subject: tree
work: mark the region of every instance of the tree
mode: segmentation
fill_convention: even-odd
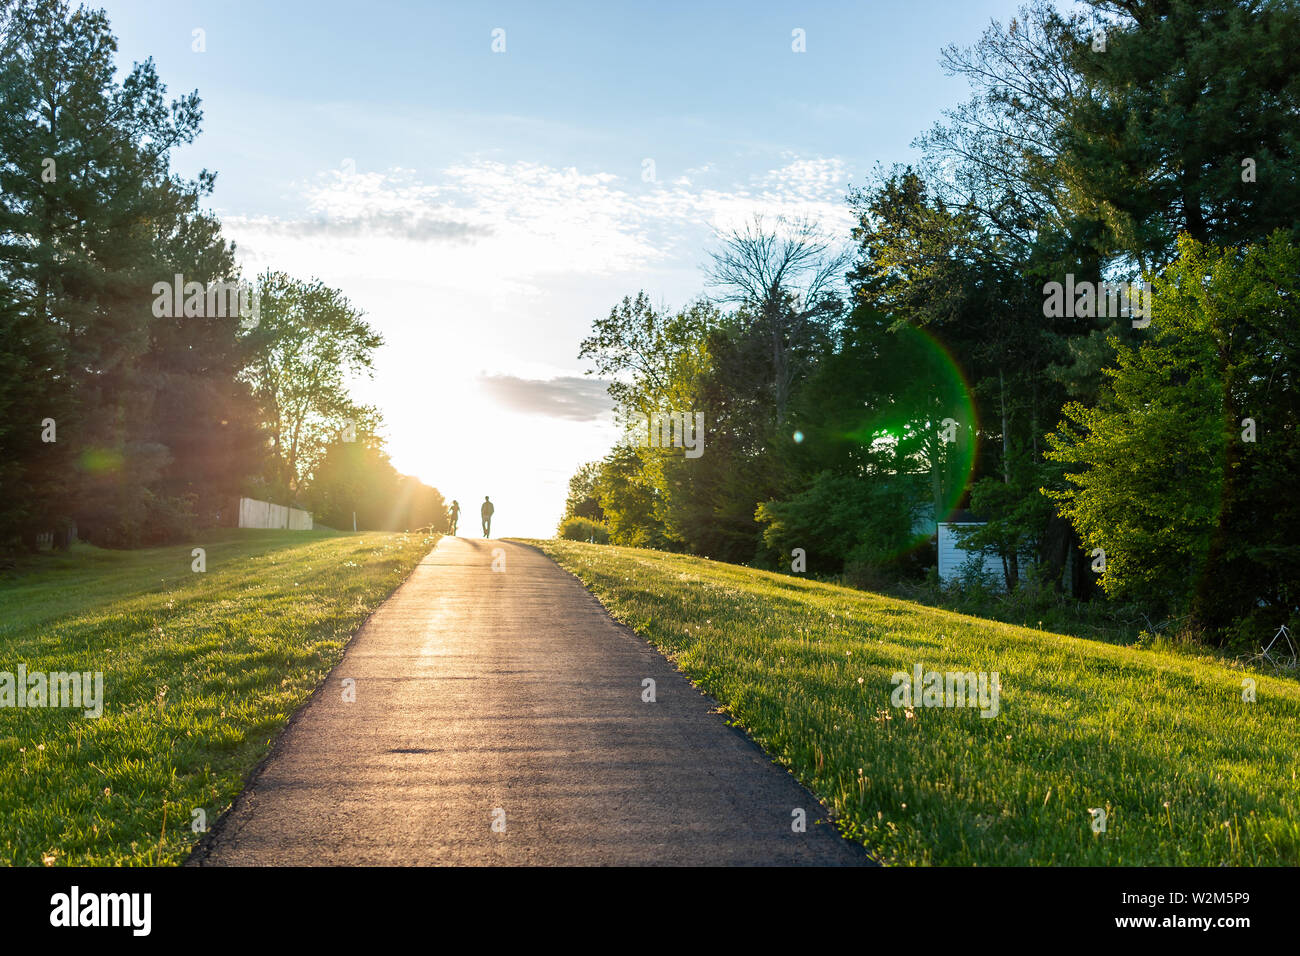
[[[1020,583],[1022,557],[1037,560],[1043,548],[1053,510],[1049,500],[1038,491],[1050,478],[1050,469],[1021,448],[1016,448],[1007,471],[1007,479],[985,477],[974,484],[970,494],[971,509],[984,523],[957,529],[961,547],[968,552],[988,552],[1000,558],[1006,590],[1012,591]],[[1055,579],[1060,570],[1054,562],[1048,562]]]
[[[771,557],[782,567],[792,546],[805,548],[810,569],[836,573],[864,567],[897,575],[912,573],[937,520],[943,520],[964,494],[972,461],[975,421],[963,381],[934,339],[909,324],[898,324],[871,306],[859,302],[845,318],[835,353],[825,357],[795,393],[789,424],[798,434],[778,449],[790,478],[784,495],[763,501],[756,513]]]
[[[374,351],[384,342],[342,294],[317,280],[304,282],[270,270],[259,278],[261,322],[248,336],[251,356],[243,372],[261,406],[263,424],[269,433],[272,459],[271,494],[287,501],[300,490],[327,447],[345,431],[352,435],[374,433],[379,417],[374,409],[354,404],[347,387],[347,375],[372,371]]]
[[[793,384],[806,367],[807,358],[820,339],[818,333],[828,331],[841,307],[840,286],[850,258],[849,249],[841,248],[811,220],[779,217],[771,227],[756,213],[752,219],[720,236],[721,247],[711,253],[710,283],[720,290],[718,301],[739,306],[751,322],[747,329],[767,343],[769,363],[767,387],[771,397],[776,426],[783,426]]]
[[[0,488],[5,492],[0,510],[0,545],[19,537],[28,537],[28,546],[34,546],[35,533],[50,526],[46,522],[66,499],[69,469],[66,438],[62,447],[57,442],[59,422],[66,430],[70,421],[68,396],[65,390],[51,388],[49,370],[58,360],[58,344],[48,324],[40,321],[29,311],[15,306],[6,287],[0,283],[0,450]],[[55,442],[42,441],[42,434],[48,431],[47,421],[53,422]]]
[[[600,475],[601,465],[600,461],[583,464],[569,480],[569,489],[562,518],[579,517],[599,522],[605,519],[597,495],[597,483]]]
[[[701,347],[708,332],[720,319],[720,313],[706,302],[698,301],[677,312],[653,306],[645,292],[641,290],[634,298],[626,297],[610,311],[608,316],[593,323],[592,333],[581,342],[577,358],[589,360],[593,367],[587,372],[609,380],[607,389],[620,421],[628,425],[658,410],[687,408],[694,397],[689,390],[695,377],[708,361]]]
[[[601,467],[601,478],[596,482],[598,503],[610,523],[611,539],[618,543],[642,542],[661,548],[678,539],[667,525],[673,490],[683,487],[665,477],[674,453],[680,457],[682,451],[648,447],[648,423],[659,413],[690,414],[702,411],[712,424],[711,412],[701,396],[699,385],[710,363],[708,348],[710,332],[722,319],[717,309],[701,299],[678,311],[654,307],[643,291],[634,298],[625,297],[607,316],[593,323],[592,334],[582,341],[578,357],[592,361],[590,372],[609,380],[608,391],[615,405],[615,417],[628,431],[627,437]]]
[[[238,478],[227,471],[204,475],[203,465],[220,459],[237,472],[247,437],[201,451],[202,436],[217,436],[222,418],[238,432],[240,389],[232,382],[238,349],[233,324],[164,329],[151,313],[152,283],[180,271],[198,283],[231,276],[234,262],[214,219],[199,211],[200,200],[211,192],[213,176],[206,172],[187,182],[169,174],[170,149],[193,141],[202,119],[196,92],[168,103],[151,61],[135,65],[117,80],[116,43],[103,12],[72,8],[63,0],[22,0],[0,6],[0,277],[12,314],[11,367],[25,369],[22,385],[41,418],[14,423],[19,444],[4,449],[21,456],[6,497],[4,525],[30,541],[61,518],[75,517],[81,534],[109,545],[171,539],[186,528],[193,501]],[[57,441],[33,449],[24,444],[45,417],[57,422]],[[209,400],[224,407],[183,422],[169,413]],[[171,529],[156,521],[164,513],[181,522]]]
[[[987,484],[995,480],[1010,488],[1037,487],[1040,474],[1041,430],[1056,417],[1071,379],[1054,373],[1072,360],[1071,346],[1093,328],[1093,318],[1044,321],[1040,285],[1034,280],[1033,241],[1017,245],[999,235],[977,209],[952,207],[909,167],[881,178],[873,191],[859,190],[850,196],[860,222],[853,233],[859,244],[859,259],[849,278],[857,302],[887,316],[889,329],[915,327],[940,340],[969,381],[974,410],[958,417],[963,428],[977,424],[978,453],[972,469],[949,470],[945,480],[984,482],[982,516],[994,525],[984,533],[998,536],[1010,587],[1019,579],[1021,548],[1005,536],[1011,530],[1038,539],[1024,524],[1032,512],[1048,523],[1046,510],[1023,512],[1014,493],[989,491]],[[924,351],[890,363],[881,380],[887,382],[910,369],[921,398],[937,399],[949,376],[944,363],[929,361]],[[935,520],[959,503],[940,489],[935,471]],[[1053,536],[1052,565],[1063,566],[1070,542],[1065,536]],[[957,394],[942,396],[950,408],[962,407]],[[937,406],[914,420],[934,422]],[[934,442],[933,430],[917,437]],[[940,448],[927,457],[937,462]]]
[[[1103,50],[1086,31],[1073,43],[1069,63],[1096,95],[1075,101],[1065,117],[1059,175],[1071,207],[1105,224],[1109,247],[1140,263],[1144,272],[1156,271],[1176,254],[1176,238],[1183,231],[1199,242],[1237,246],[1266,238],[1276,227],[1294,232],[1300,224],[1300,128],[1300,8],[1286,0],[1258,0],[1230,3],[1219,0],[1087,0],[1105,37]]]
[[[940,62],[946,74],[964,77],[974,90],[970,100],[944,113],[944,119],[916,141],[926,155],[925,175],[945,205],[975,219],[988,240],[983,254],[1015,269],[1034,259],[1046,260],[1050,272],[1089,258],[1101,229],[1066,203],[1061,180],[1060,158],[1066,147],[1061,134],[1072,113],[1095,95],[1086,77],[1073,67],[1073,53],[1089,27],[1082,13],[1062,14],[1044,0],[1031,0],[1005,27],[994,21],[975,44],[967,48],[950,45],[943,50]]]
[[[917,519],[920,501],[906,482],[871,481],[826,472],[815,475],[805,489],[785,500],[764,502],[757,507],[757,518],[764,526],[763,541],[774,553],[778,567],[788,566],[793,548],[803,548],[809,572],[832,573],[854,570],[855,565],[880,570],[907,554],[914,542],[913,529]]]
[[[1294,373],[1300,354],[1300,251],[1280,230],[1266,243],[1239,250],[1201,245],[1187,235],[1179,240],[1180,256],[1157,283],[1150,338],[1135,348],[1118,346],[1116,367],[1106,370],[1111,389],[1097,408],[1069,403],[1056,433],[1049,436],[1051,458],[1070,467],[1070,488],[1050,493],[1089,547],[1105,551],[1104,589],[1111,594],[1135,594],[1191,616],[1193,625],[1222,641],[1233,621],[1249,617],[1283,620],[1300,600],[1300,545],[1293,540],[1300,513],[1293,491],[1300,455],[1300,406]]]
[[[655,514],[656,489],[645,481],[643,464],[633,448],[618,444],[602,463],[600,474],[595,487],[612,543],[632,547],[664,548],[670,543],[662,523]]]
[[[326,447],[305,494],[318,521],[326,526],[351,531],[354,514],[357,530],[409,531],[427,527],[439,532],[449,531],[449,517],[445,500],[440,492],[413,477],[399,474],[392,465],[377,436],[363,433],[354,441],[333,440]]]

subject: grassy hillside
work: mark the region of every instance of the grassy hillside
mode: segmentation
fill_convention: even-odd
[[[183,859],[198,836],[191,830],[194,809],[204,809],[209,825],[227,807],[275,735],[339,659],[348,637],[433,546],[435,536],[227,530],[195,542],[206,549],[206,572],[192,571],[191,546],[116,553],[80,546],[67,555],[42,555],[0,578],[0,671],[102,671],[105,702],[102,718],[88,720],[80,710],[0,708],[0,864],[173,864]]]
[[[1174,653],[1117,646],[974,618],[854,590],[685,556],[556,540],[531,542],[582,579],[614,616],[645,636],[722,705],[773,756],[827,803],[845,833],[891,864],[1271,865],[1300,863],[1300,684]],[[971,709],[891,706],[892,672],[924,670],[999,673],[1000,712],[987,720]],[[1106,832],[1093,832],[1094,807],[1106,810]],[[1256,703],[1243,702],[1244,678],[1256,681]]]

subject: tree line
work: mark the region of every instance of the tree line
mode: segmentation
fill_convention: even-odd
[[[180,540],[202,527],[233,522],[235,500],[242,495],[310,508],[326,525],[348,527],[395,529],[447,526],[445,505],[439,492],[395,471],[384,452],[378,410],[354,402],[346,385],[349,375],[369,374],[381,337],[338,289],[271,270],[245,281],[217,218],[203,205],[214,189],[215,172],[184,179],[170,169],[170,152],[198,137],[203,112],[197,91],[170,100],[151,60],[135,64],[116,80],[116,41],[104,12],[58,0],[0,0],[0,549],[32,548],[45,532],[66,543],[69,533],[103,546],[132,547]],[[217,291],[242,291],[225,303]]]
[[[1300,507],[1293,492],[1300,458],[1300,404],[1293,375],[1300,338],[1300,113],[1300,9],[1284,0],[1092,0],[1068,13],[1036,0],[1006,24],[993,23],[973,45],[943,50],[942,67],[969,81],[973,95],[918,138],[923,162],[881,171],[847,196],[855,225],[848,236],[826,235],[815,222],[759,218],[717,236],[700,300],[679,309],[656,307],[644,292],[626,298],[592,326],[578,353],[604,379],[630,436],[572,478],[561,533],[789,570],[795,550],[808,571],[875,583],[933,575],[935,522],[966,508],[983,522],[964,532],[965,547],[997,556],[1005,589],[1048,588],[1094,599],[1133,602],[1207,643],[1252,645],[1297,614],[1300,603]],[[708,451],[696,460],[646,442],[640,422],[662,409],[704,411]],[[1114,296],[1131,285],[1151,295]]]

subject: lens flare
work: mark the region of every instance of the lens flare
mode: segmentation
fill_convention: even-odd
[[[111,449],[101,449],[95,448],[83,452],[79,459],[79,465],[85,471],[91,474],[103,474],[121,471],[124,461],[124,456],[118,451]]]
[[[874,407],[863,407],[859,427],[842,436],[868,450],[867,460],[874,471],[892,476],[886,480],[913,509],[914,519],[905,552],[923,543],[934,534],[936,523],[949,519],[967,492],[976,459],[978,424],[973,393],[958,363],[938,337],[923,329],[902,324],[881,337],[873,365],[875,392],[880,398]]]

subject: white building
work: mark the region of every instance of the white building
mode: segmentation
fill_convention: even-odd
[[[981,556],[977,553],[963,548],[960,544],[959,529],[978,527],[985,523],[965,509],[953,513],[948,521],[937,523],[937,535],[936,546],[939,580],[945,584],[957,579],[969,561],[979,561]],[[996,553],[987,552],[982,555],[982,567],[996,588],[1005,588],[1005,574],[1001,558]],[[1019,567],[1022,577],[1027,569],[1037,561],[1033,554],[1025,554],[1020,557]]]
[[[982,522],[970,522],[955,521],[937,523],[937,550],[938,572],[940,581],[945,584],[957,578],[972,555],[960,546],[957,528],[978,526]],[[983,569],[1000,583],[1004,581],[1003,565],[1000,558],[994,554],[986,553],[983,557]]]

